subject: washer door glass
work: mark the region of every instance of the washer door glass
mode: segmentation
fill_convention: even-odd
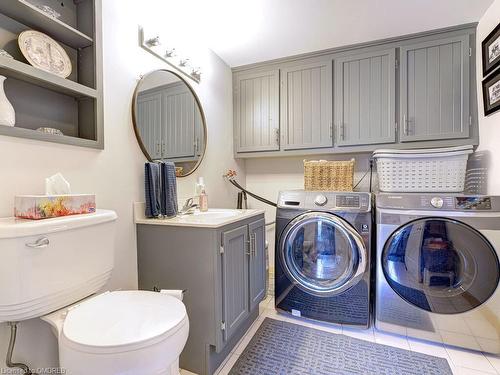
[[[499,261],[494,249],[486,238],[479,232],[467,225],[455,220],[440,218],[426,218],[413,221],[401,227],[390,236],[385,245],[382,255],[382,268],[387,281],[394,291],[406,301],[427,311],[445,314],[461,313],[471,310],[485,302],[496,290],[499,280]]]
[[[328,296],[338,294],[355,284],[366,268],[366,256],[364,245],[360,236],[347,222],[339,217],[326,213],[307,213],[298,217],[287,226],[282,237],[280,256],[285,272],[295,283],[299,288],[315,295]]]

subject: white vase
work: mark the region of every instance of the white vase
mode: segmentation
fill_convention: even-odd
[[[0,125],[9,126],[15,126],[15,113],[14,109],[12,105],[8,99],[5,94],[4,87],[4,82],[6,79],[6,77],[0,75]]]

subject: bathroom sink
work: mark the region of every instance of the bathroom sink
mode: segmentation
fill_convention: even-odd
[[[216,208],[210,209],[206,212],[202,212],[197,209],[193,213],[184,215],[180,214],[176,217],[159,219],[153,218],[145,218],[144,213],[144,203],[140,202],[134,204],[135,224],[165,225],[172,226],[203,227],[208,228],[216,228],[255,216],[262,214],[265,211],[254,209],[228,209]]]
[[[192,218],[196,220],[202,219],[203,220],[215,220],[229,218],[241,215],[243,211],[232,209],[210,209],[205,212],[198,211],[198,210],[194,213],[190,215],[181,215],[181,218],[185,218],[187,219]]]

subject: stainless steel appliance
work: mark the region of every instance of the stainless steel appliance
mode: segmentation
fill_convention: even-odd
[[[303,317],[326,322],[365,327],[370,326],[370,250],[372,226],[371,193],[317,192],[296,190],[280,192],[276,217],[275,295],[276,308],[280,311]]]
[[[500,353],[500,295],[498,286],[500,273],[499,260],[500,236],[500,197],[488,196],[471,196],[456,194],[394,194],[384,193],[376,196],[377,251],[376,288],[376,328],[380,330],[461,347],[495,353]]]

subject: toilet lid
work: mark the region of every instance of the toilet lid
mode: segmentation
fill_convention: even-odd
[[[117,291],[105,293],[85,301],[68,311],[64,324],[62,334],[73,343],[80,345],[105,348],[114,347],[121,347],[146,342],[166,334],[170,331],[175,332],[177,326],[181,326],[187,316],[184,304],[178,299],[161,293],[145,291]]]

